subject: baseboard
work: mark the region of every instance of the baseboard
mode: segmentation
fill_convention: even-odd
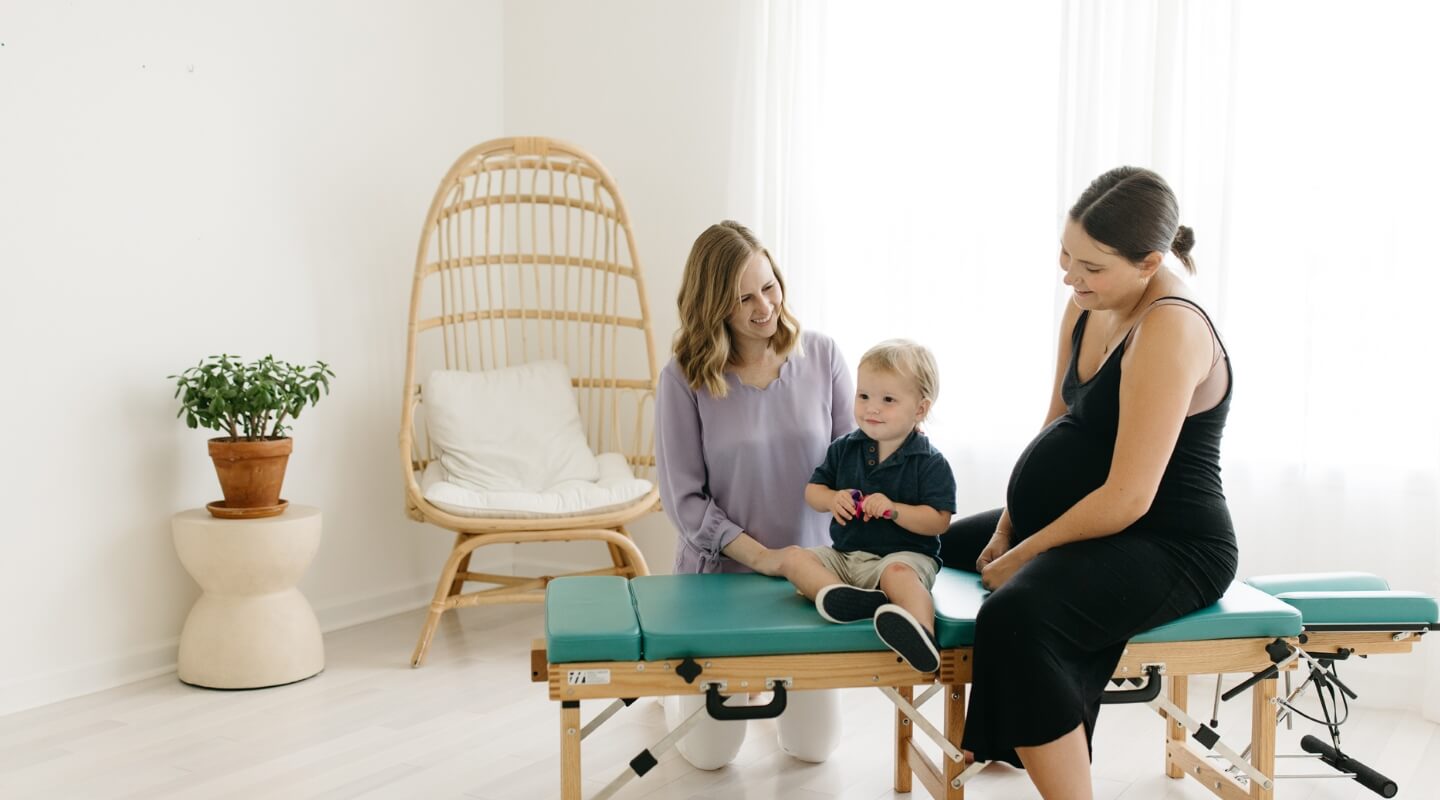
[[[137,648],[118,656],[25,677],[0,688],[0,716],[58,702],[175,672],[177,664],[179,635],[164,641]],[[432,579],[377,594],[342,600],[314,607],[321,630],[325,633],[373,621],[426,606],[433,595],[435,584]]]
[[[597,561],[575,562],[560,560],[519,557],[514,560],[513,574],[524,576],[555,576],[573,572],[591,570],[610,566],[610,562],[601,563]]]
[[[425,607],[430,603],[435,589],[435,582],[431,580],[376,595],[365,596],[315,609],[322,629],[326,633],[370,622]],[[557,575],[596,568],[603,565],[596,563],[582,563],[521,557],[513,560],[514,563],[477,565],[473,568],[493,570],[497,573],[526,576]]]
[[[355,596],[315,607],[315,611],[322,632],[326,633],[367,623],[427,606],[435,591],[435,578],[376,594]]]
[[[171,673],[176,670],[179,635],[161,642],[136,648],[118,656],[25,677],[0,688],[0,716],[11,714]],[[422,608],[429,604],[435,589],[434,578],[374,594],[349,597],[314,606],[322,632],[328,633]],[[555,575],[599,567],[599,563],[582,563],[521,557],[506,565],[488,564],[484,568],[519,575]]]
[[[176,668],[178,649],[178,636],[164,642],[133,649],[121,655],[24,677],[0,689],[0,716],[6,715],[174,672]]]

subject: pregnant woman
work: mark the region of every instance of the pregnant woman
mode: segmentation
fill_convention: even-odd
[[[1220,477],[1220,444],[1232,393],[1229,359],[1211,321],[1163,258],[1171,251],[1192,274],[1193,231],[1180,224],[1176,199],[1163,178],[1148,170],[1124,166],[1101,175],[1084,191],[1067,215],[1058,262],[1073,298],[1063,315],[1053,391],[1045,426],[1020,456],[1010,478],[1006,507],[955,522],[941,542],[946,565],[979,572],[992,592],[977,618],[973,681],[963,742],[976,758],[1022,765],[1046,800],[1091,799],[1090,747],[1101,694],[1131,636],[1216,602],[1234,577],[1238,552]]]

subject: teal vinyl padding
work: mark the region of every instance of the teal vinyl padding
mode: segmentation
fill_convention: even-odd
[[[692,657],[864,651],[884,650],[867,621],[838,626],[821,619],[810,602],[798,594],[786,580],[747,574],[640,577],[630,582],[644,636],[644,658],[650,660]],[[1135,642],[1163,642],[1299,635],[1302,626],[1301,615],[1293,606],[1236,581],[1217,604],[1135,637]],[[973,645],[975,620],[987,592],[973,573],[942,568],[932,591],[935,596],[937,637],[943,649]]]
[[[1296,591],[1279,594],[1277,598],[1295,607],[1302,614],[1306,624],[1435,624],[1440,621],[1440,605],[1434,597],[1419,592],[1393,591],[1376,591],[1314,592]]]
[[[1132,640],[1138,642],[1165,642],[1235,638],[1295,636],[1301,631],[1301,616],[1285,603],[1238,582],[1233,583],[1218,603],[1139,635]],[[934,591],[937,614],[937,630],[943,647],[969,646],[974,640],[975,619],[981,603],[988,592],[973,573],[944,569],[937,579]]]
[[[969,646],[974,643],[975,623],[981,603],[990,592],[983,587],[977,574],[948,568],[941,568],[932,590],[936,612],[936,633],[938,642],[942,648]]]
[[[1357,572],[1320,572],[1316,573],[1278,574],[1251,577],[1246,583],[1268,594],[1275,595],[1290,592],[1384,591],[1390,588],[1388,584],[1383,578],[1369,573]]]
[[[1299,635],[1302,628],[1301,614],[1294,607],[1244,583],[1235,580],[1217,603],[1141,634],[1130,640],[1135,643],[1152,643],[1261,637],[1286,637]]]
[[[1238,582],[1234,582],[1217,604],[1138,635],[1132,642],[1163,642],[1239,638],[1295,636],[1299,634],[1302,626],[1301,616],[1286,603]],[[933,589],[937,616],[937,635],[943,648],[973,645],[975,621],[981,603],[988,594],[976,574],[943,568]]]
[[[558,578],[547,585],[545,603],[547,658],[550,663],[568,663],[602,661],[635,661],[641,658],[641,632],[627,580],[619,576],[576,576]]]
[[[871,651],[885,650],[868,621],[839,625],[823,620],[813,606],[784,579],[748,574],[644,576],[629,581],[609,575],[562,578],[551,582],[546,597],[546,627],[549,662],[659,660],[692,657]],[[1301,611],[1288,602],[1236,581],[1217,604],[1135,637],[1134,642],[1166,642],[1299,635],[1302,625]],[[937,636],[943,649],[973,645],[975,620],[987,592],[973,573],[942,568],[934,586]],[[1436,618],[1435,599],[1417,595],[1411,609],[1428,609],[1431,623]]]
[[[868,621],[836,625],[821,618],[811,602],[799,594],[787,580],[752,574],[704,574],[637,577],[631,580],[631,590],[644,635],[644,654],[646,661],[688,657],[769,655],[774,654],[844,652],[885,650]]]

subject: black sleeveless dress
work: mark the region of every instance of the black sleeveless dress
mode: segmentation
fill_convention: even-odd
[[[1186,418],[1150,510],[1126,530],[1110,536],[1067,544],[1037,556],[983,603],[977,621],[972,686],[962,746],[982,760],[1003,760],[1020,767],[1015,748],[1046,744],[1083,724],[1088,743],[1094,732],[1101,694],[1131,636],[1215,603],[1235,576],[1238,553],[1220,476],[1220,443],[1233,392],[1233,379],[1218,406]],[[1017,543],[1046,526],[1107,480],[1118,428],[1121,363],[1129,336],[1087,382],[1078,380],[1077,358],[1089,314],[1083,311],[1075,324],[1070,361],[1061,388],[1068,411],[1041,431],[1022,453],[1012,472],[1006,499]],[[997,509],[960,520],[941,538],[945,565],[974,572],[977,557],[995,529],[1001,512]]]

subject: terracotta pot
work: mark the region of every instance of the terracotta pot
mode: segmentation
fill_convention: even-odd
[[[251,441],[233,441],[223,437],[208,440],[208,449],[215,466],[224,497],[224,506],[230,510],[252,508],[275,508],[275,514],[281,513],[280,493],[289,456],[293,448],[293,440],[288,437]]]

